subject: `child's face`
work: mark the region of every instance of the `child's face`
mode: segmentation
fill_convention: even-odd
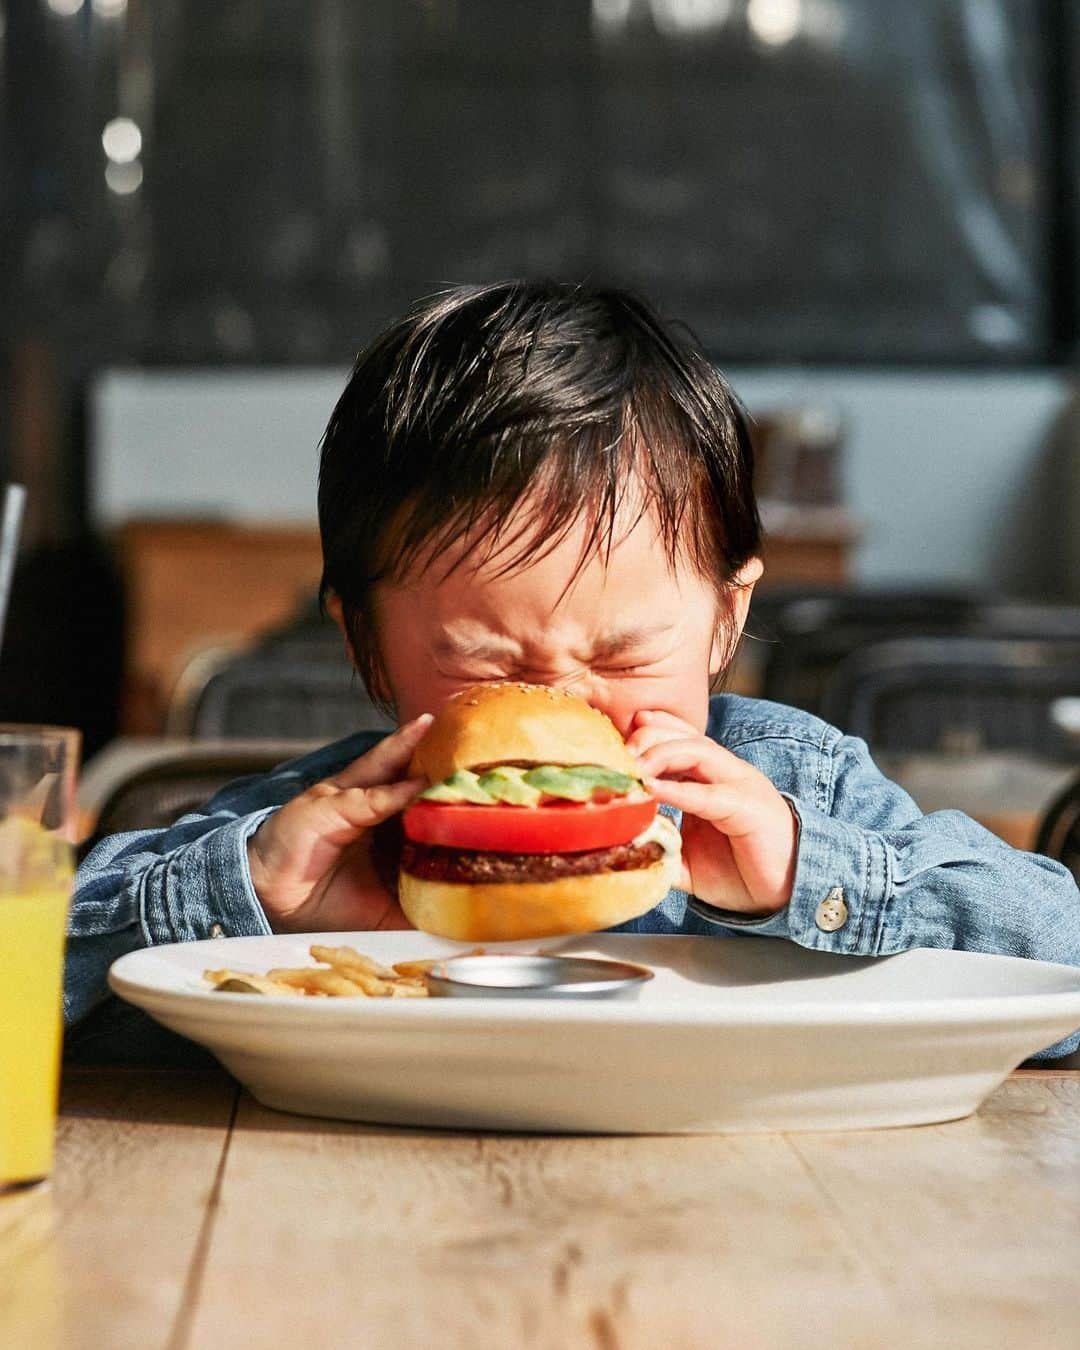
[[[675,714],[703,732],[707,718],[710,677],[721,670],[731,636],[717,635],[718,603],[714,588],[687,563],[672,572],[652,517],[644,516],[635,524],[627,518],[607,561],[594,552],[570,585],[586,537],[583,520],[545,557],[498,577],[499,560],[476,564],[470,559],[444,577],[445,569],[465,551],[464,544],[396,584],[382,583],[376,593],[378,644],[385,680],[402,722],[438,707],[454,692],[479,681],[512,679],[567,688],[607,714],[625,737],[638,710],[662,710]],[[761,564],[755,559],[743,572],[744,588],[734,592],[732,621],[740,632]]]

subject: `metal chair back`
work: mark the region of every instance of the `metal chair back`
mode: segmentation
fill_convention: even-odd
[[[764,653],[761,659],[761,693],[765,697],[823,715],[824,690],[832,675],[853,653],[880,642],[899,639],[962,637],[1017,640],[1080,642],[1080,606],[1034,604],[1012,600],[990,600],[973,592],[928,589],[916,591],[864,590],[806,595],[773,605],[765,592],[761,622]]]
[[[1048,807],[1040,825],[1035,846],[1035,851],[1060,861],[1071,870],[1080,885],[1080,773]]]
[[[937,752],[973,754],[1007,749],[1063,762],[1075,758],[1075,746],[1066,725],[1054,715],[1057,702],[1080,695],[1080,641],[1015,641],[994,638],[944,637],[899,639],[872,645],[851,654],[828,679],[822,699],[822,716],[846,732],[863,737],[877,751],[899,753]]]
[[[761,696],[819,714],[825,685],[833,670],[856,650],[876,642],[911,635],[946,635],[967,630],[982,598],[972,593],[941,589],[910,590],[864,589],[773,597],[766,591],[754,598],[748,631],[762,639]]]
[[[391,728],[394,722],[375,706],[356,673],[346,664],[339,651],[323,657],[264,648],[245,654],[210,674],[204,686],[193,701],[190,732],[194,738],[299,739],[330,741],[360,730],[378,730]]]
[[[248,775],[266,773],[291,755],[280,746],[229,748],[194,745],[172,751],[148,764],[141,765],[113,787],[98,812],[89,847],[104,837],[135,830],[166,828],[183,816],[203,806],[219,791],[230,783]]]

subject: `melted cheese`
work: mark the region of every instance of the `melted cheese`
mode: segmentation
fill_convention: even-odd
[[[680,881],[681,834],[670,818],[658,812],[649,826],[631,841],[636,845],[642,845],[652,842],[658,843],[664,851],[663,863],[667,874],[669,887],[676,887]]]

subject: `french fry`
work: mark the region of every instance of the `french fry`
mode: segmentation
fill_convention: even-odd
[[[411,997],[429,997],[429,992],[422,980],[397,979],[390,987],[390,997],[394,998]]]
[[[394,972],[386,965],[382,965],[351,946],[321,946],[316,942],[309,948],[314,959],[345,973],[351,979],[354,971],[360,975],[369,975],[378,980],[393,980]]]
[[[406,961],[395,963],[393,969],[397,978],[410,979],[420,979],[445,958],[430,958]]]
[[[407,978],[421,977],[429,973],[436,966],[449,959],[449,954],[439,957],[409,960],[394,963],[393,970],[397,975]],[[452,954],[456,956],[481,956],[486,954],[485,948],[476,948],[467,952]]]
[[[272,995],[301,996],[302,990],[272,980],[265,976],[252,973],[222,969],[204,971],[204,978],[214,986],[216,992],[233,992]]]
[[[366,992],[360,984],[344,976],[340,972],[322,967],[305,967],[301,968],[275,968],[266,973],[270,980],[301,989],[304,993],[344,997],[352,997],[361,996]]]
[[[220,991],[315,997],[376,997],[403,998],[426,997],[430,994],[422,976],[441,959],[405,962],[389,968],[348,946],[334,947],[313,944],[310,949],[311,957],[322,964],[312,966],[271,969],[263,975],[225,969],[204,971],[204,979]]]
[[[380,996],[388,992],[383,986],[395,979],[395,972],[349,947],[327,947],[315,944],[309,950],[313,958],[338,970],[348,978],[361,985],[365,992],[373,996]]]

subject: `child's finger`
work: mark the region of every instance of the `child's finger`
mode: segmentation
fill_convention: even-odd
[[[410,804],[426,785],[426,780],[418,777],[399,782],[367,788],[354,788],[341,793],[333,802],[334,808],[356,828],[370,828],[381,823]]]
[[[672,740],[681,740],[686,738],[686,733],[680,729],[658,725],[645,725],[633,731],[627,740],[627,747],[633,755],[639,758],[648,750],[655,745]]]
[[[665,710],[655,709],[644,709],[635,714],[632,724],[635,728],[640,727],[665,727],[673,731],[680,732],[686,736],[695,736],[701,734],[701,730],[695,727],[680,717]]]
[[[327,781],[332,785],[341,789],[364,788],[396,781],[406,770],[414,750],[433,720],[432,715],[425,713],[407,723],[382,740],[336,775]]]
[[[740,813],[745,810],[745,801],[737,792],[711,783],[705,783],[649,779],[647,785],[654,796],[660,801],[708,823],[730,835],[733,826],[738,826]]]
[[[317,804],[317,815],[309,818],[307,827],[327,844],[343,848],[352,843],[362,832],[379,824],[406,807],[427,785],[423,778],[415,778],[392,784],[334,791],[326,785],[318,785],[312,798]]]
[[[639,760],[646,774],[651,777],[691,774],[705,782],[727,782],[744,770],[743,762],[712,742],[700,737],[689,739],[671,740],[653,745],[640,756]]]

